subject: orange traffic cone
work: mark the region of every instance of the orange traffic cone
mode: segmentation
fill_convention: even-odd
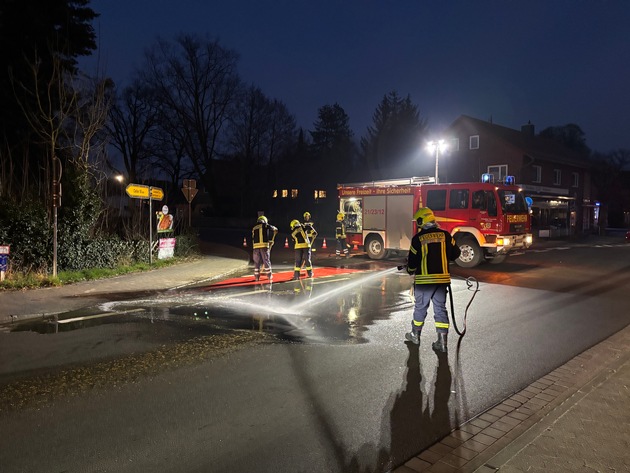
[[[243,247],[247,247],[247,243],[246,238],[245,236],[243,242]]]
[[[323,240],[322,249],[327,249],[326,239],[324,238]]]
[[[284,248],[289,248],[288,237],[287,239],[286,237],[285,242]]]
[[[353,247],[353,251],[357,251],[358,249],[358,245],[355,243]]]

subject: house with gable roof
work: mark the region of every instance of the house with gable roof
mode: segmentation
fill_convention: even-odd
[[[529,123],[516,130],[462,114],[444,131],[443,136],[448,142],[449,150],[439,161],[440,181],[449,182],[460,182],[479,181],[484,173],[490,173],[496,182],[503,182],[506,176],[514,176],[516,184],[522,188],[531,204],[533,234],[542,237],[555,237],[568,236],[591,231],[598,226],[598,204],[592,200],[590,172],[591,163],[583,156],[560,143],[536,135],[534,125]]]

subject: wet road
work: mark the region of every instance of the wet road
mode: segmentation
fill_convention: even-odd
[[[349,271],[332,270],[309,281],[225,287],[195,287],[155,297],[107,303],[98,309],[119,312],[111,317],[84,318],[88,312],[72,314],[73,322],[44,324],[36,329],[53,333],[43,336],[28,331],[8,334],[39,345],[10,360],[3,359],[0,375],[3,382],[0,436],[13,439],[12,447],[0,449],[0,463],[15,471],[383,471],[398,465],[459,425],[628,324],[627,291],[630,287],[630,246],[615,248],[559,248],[509,258],[504,265],[486,265],[464,272],[454,267],[457,276],[473,275],[481,282],[467,320],[467,334],[460,344],[452,331],[448,356],[437,357],[429,347],[434,335],[428,329],[419,348],[401,343],[410,320],[409,277],[391,270],[392,262],[368,263],[358,258]],[[455,311],[459,322],[473,293],[462,278],[454,278]]]

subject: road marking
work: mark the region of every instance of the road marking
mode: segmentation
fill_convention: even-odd
[[[109,316],[118,315],[143,311],[146,309],[142,308],[139,308],[137,309],[133,309],[122,311],[110,312],[98,314],[93,315],[89,316],[78,317],[69,319],[58,320],[57,323],[62,324],[70,323],[80,321],[98,318],[109,317]]]

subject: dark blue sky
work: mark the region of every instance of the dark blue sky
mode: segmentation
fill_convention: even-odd
[[[337,102],[345,109],[357,138],[365,134],[377,106],[385,94],[395,89],[402,97],[409,94],[435,135],[463,113],[515,129],[531,120],[538,132],[545,127],[575,123],[582,127],[590,148],[604,152],[619,148],[630,149],[630,0],[577,0],[456,0],[270,0],[92,0],[91,7],[101,15],[94,23],[98,37],[101,66],[120,84],[128,83],[133,68],[142,64],[143,52],[159,36],[172,41],[178,33],[197,33],[218,39],[223,46],[240,53],[239,71],[245,82],[257,84],[267,96],[283,101],[304,129],[312,129],[319,107]],[[94,60],[81,62],[88,72],[94,72]]]

